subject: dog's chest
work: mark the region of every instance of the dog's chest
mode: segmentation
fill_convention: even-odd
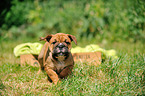
[[[65,69],[63,68],[66,67],[65,62],[63,61],[58,61],[57,66],[56,64],[56,69],[59,70]]]

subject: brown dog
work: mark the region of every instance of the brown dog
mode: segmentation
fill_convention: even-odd
[[[46,71],[46,72],[54,84],[58,84],[57,83],[59,80],[59,78],[63,78],[67,76],[69,74],[70,74],[74,64],[74,61],[72,55],[70,51],[71,47],[71,41],[74,41],[76,45],[77,44],[77,40],[76,40],[75,36],[67,34],[62,33],[58,33],[54,35],[47,35],[46,37],[42,38],[41,39],[41,40],[45,40],[46,42],[42,48],[40,53],[38,57],[38,60],[40,64],[41,69]]]

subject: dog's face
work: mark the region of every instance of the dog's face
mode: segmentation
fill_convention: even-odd
[[[74,41],[76,45],[77,43],[75,36],[67,34],[62,33],[58,33],[54,35],[48,35],[44,38],[41,38],[41,40],[45,40],[44,39],[48,42],[49,42],[50,45],[49,48],[53,56],[53,58],[62,60],[67,58],[69,55],[71,47],[71,41]]]

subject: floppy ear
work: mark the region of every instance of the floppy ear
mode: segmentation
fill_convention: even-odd
[[[52,36],[53,35],[47,35],[47,36],[43,38],[44,37],[40,37],[40,41],[44,40],[49,42]]]
[[[77,46],[77,41],[75,36],[71,35],[68,34],[68,37],[72,40],[70,41],[74,41],[74,42]]]

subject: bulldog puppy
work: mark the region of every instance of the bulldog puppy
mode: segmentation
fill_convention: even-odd
[[[42,48],[40,53],[38,57],[38,60],[40,64],[41,69],[46,71],[46,72],[54,84],[58,84],[56,83],[58,82],[60,78],[64,78],[70,74],[72,69],[73,69],[74,61],[72,55],[70,51],[71,47],[71,41],[74,41],[75,44],[77,44],[77,40],[76,40],[75,36],[67,34],[62,33],[58,33],[54,35],[47,35],[47,36],[43,38],[42,36],[40,39],[41,40],[45,40],[46,42]]]

